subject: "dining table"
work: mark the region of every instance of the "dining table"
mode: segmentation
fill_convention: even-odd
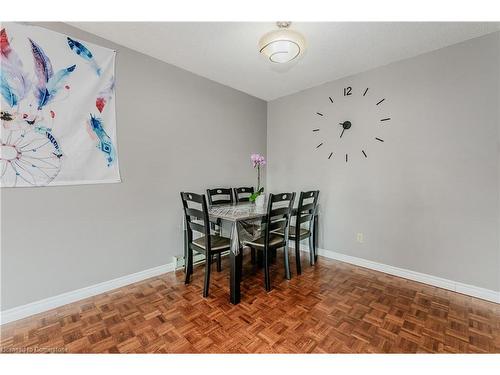
[[[218,221],[224,223],[230,227],[230,249],[229,253],[230,263],[230,302],[233,304],[238,304],[241,298],[240,285],[243,254],[243,248],[245,241],[254,240],[260,237],[263,233],[263,223],[267,217],[266,203],[262,207],[250,202],[240,202],[238,203],[209,206],[209,220],[214,222]],[[313,232],[314,244],[317,244],[317,212],[314,218]],[[298,212],[295,207],[292,212],[293,217]]]

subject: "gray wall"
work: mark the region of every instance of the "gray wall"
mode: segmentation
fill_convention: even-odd
[[[498,127],[497,136],[498,172],[498,213],[499,211],[498,228],[497,232],[499,247],[499,253],[497,263],[498,261],[497,267],[498,277],[497,275],[498,282],[498,286],[497,290],[500,290],[500,82],[497,89],[499,93],[497,100],[497,123]],[[498,69],[498,75],[500,78],[500,63],[497,67]],[[499,34],[499,45],[500,43],[500,32]]]
[[[500,180],[499,70],[500,62],[500,33],[495,33],[291,95],[268,103],[268,191],[275,191],[319,188],[321,209],[320,247],[334,251],[494,290],[500,290],[499,202]],[[349,119],[354,126],[340,140],[340,122]],[[346,86],[353,86],[355,95],[344,100],[341,89]],[[364,243],[356,242],[357,232],[364,233]],[[381,125],[379,118],[392,117],[391,121]],[[385,96],[386,102],[377,107],[375,103]],[[362,94],[366,87],[371,88],[364,99]],[[350,154],[349,164],[345,162],[345,152]],[[315,115],[316,111],[324,112],[324,118]],[[334,96],[334,104],[329,103],[328,96]],[[385,143],[377,142],[374,137],[383,138]],[[361,154],[361,148],[367,152],[367,159]],[[321,128],[320,132],[313,133],[312,128]],[[335,157],[326,160],[332,150]],[[321,142],[325,144],[318,149],[314,148]]]
[[[500,95],[500,34],[496,33],[279,99],[268,104],[268,191],[320,188],[321,210],[320,247],[335,251],[500,291],[500,218]],[[180,190],[202,191],[206,186],[255,184],[255,175],[248,162],[250,152],[266,152],[266,103],[247,95],[63,24],[45,23],[40,25],[117,50],[117,124],[119,155],[123,183],[67,187],[1,189],[1,228],[1,286],[3,310],[167,263],[182,252]],[[342,87],[352,85],[358,97],[346,106],[329,105],[328,96],[333,95],[340,103]],[[372,119],[378,115],[373,104],[373,97],[388,97],[381,113],[390,115],[394,120],[382,127]],[[355,125],[339,145],[336,119],[349,117]],[[359,89],[370,86],[371,100],[360,101]],[[313,113],[323,110],[330,120],[330,128]],[[356,232],[364,233],[364,244],[355,241]],[[313,149],[322,136],[326,144],[317,150]],[[352,153],[347,165],[341,156],[346,152]],[[366,161],[359,152],[362,145],[369,157]],[[329,162],[326,158],[331,148],[336,156]],[[372,140],[374,136],[385,138],[383,145]],[[321,126],[323,134],[313,134],[311,130]]]
[[[255,184],[255,171],[251,168],[249,157],[252,152],[266,152],[266,103],[260,100],[61,23],[47,23],[39,25],[117,50],[116,83],[117,134],[122,183],[66,187],[2,189],[1,227],[2,263],[1,289],[3,310],[171,262],[172,256],[182,254],[181,209],[179,191],[184,190],[202,192],[207,187]]]

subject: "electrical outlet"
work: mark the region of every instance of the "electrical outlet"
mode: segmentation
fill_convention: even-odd
[[[357,242],[362,243],[364,242],[364,237],[363,233],[357,233],[357,234],[356,238]]]

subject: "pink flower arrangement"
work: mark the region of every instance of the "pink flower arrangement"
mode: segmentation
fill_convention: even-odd
[[[250,201],[255,201],[255,200],[258,196],[264,192],[264,188],[260,186],[260,168],[266,165],[266,161],[264,156],[256,153],[252,153],[250,158],[251,160],[252,166],[257,169],[257,188],[255,192],[250,196]]]
[[[254,168],[258,166],[262,166],[266,165],[266,161],[264,156],[259,154],[255,154],[255,153],[251,155],[251,161]]]

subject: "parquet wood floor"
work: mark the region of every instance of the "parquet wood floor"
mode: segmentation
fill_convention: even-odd
[[[197,266],[189,287],[184,285],[182,271],[156,277],[18,321],[1,327],[1,348],[3,352],[154,353],[308,353],[434,353],[500,353],[500,305],[321,257],[313,269],[303,257],[303,274],[288,281],[284,279],[282,263],[278,262],[272,269],[273,290],[269,293],[264,291],[262,271],[252,274],[251,265],[245,265],[242,287],[242,301],[238,306],[231,305],[228,300],[228,286],[229,264],[226,258],[221,273],[213,272],[210,298],[202,299],[203,267]]]

